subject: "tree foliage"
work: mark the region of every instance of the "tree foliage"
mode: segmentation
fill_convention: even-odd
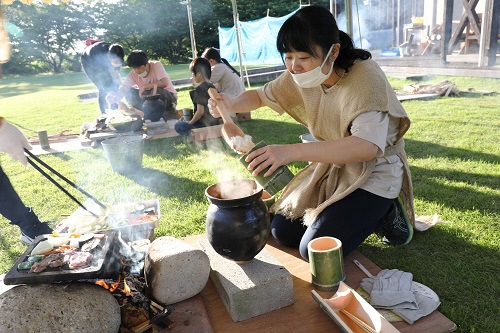
[[[11,36],[13,47],[13,56],[11,61],[4,66],[5,73],[26,73],[30,71],[47,71],[60,72],[66,69],[79,69],[79,57],[84,39],[91,38],[120,44],[124,47],[126,54],[135,49],[141,49],[147,53],[151,59],[161,60],[165,63],[175,64],[188,62],[192,56],[190,31],[187,7],[187,0],[115,0],[114,2],[106,0],[89,0],[77,2],[50,4],[40,2],[27,5],[17,2],[5,7],[5,13],[8,20],[22,29],[25,35],[18,37]],[[194,33],[198,55],[207,47],[218,47],[218,26],[229,27],[234,26],[233,7],[232,0],[190,0],[191,4]],[[240,0],[237,5],[240,21],[249,21],[258,19],[268,15],[275,17],[286,15],[299,7],[299,0]],[[314,4],[328,4],[328,0],[316,0]]]
[[[7,18],[23,31],[21,36],[11,36],[13,49],[12,62],[7,63],[5,71],[10,72],[17,68],[26,70],[38,63],[40,68],[46,68],[56,73],[63,72],[63,62],[73,63],[77,56],[77,43],[87,35],[91,28],[89,15],[82,11],[82,7],[72,3],[24,5],[16,2],[10,6],[6,12]]]
[[[145,51],[151,58],[164,59],[173,64],[186,61],[189,54],[190,44],[188,18],[186,5],[176,0],[127,0],[112,4],[103,3],[99,5],[107,11],[106,19],[98,25],[104,32],[103,38],[108,41],[121,44],[128,51],[139,49]]]

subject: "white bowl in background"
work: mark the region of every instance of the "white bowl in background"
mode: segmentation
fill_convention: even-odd
[[[308,133],[300,136],[300,140],[301,139],[303,143],[307,143],[316,142],[318,141],[312,134]]]

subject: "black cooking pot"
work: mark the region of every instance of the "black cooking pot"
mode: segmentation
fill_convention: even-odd
[[[151,99],[146,98],[142,106],[142,110],[144,113],[144,118],[153,122],[159,121],[164,115],[166,106],[164,102],[158,97],[161,96],[157,94],[158,98],[149,98]]]
[[[247,179],[235,180],[237,181],[222,182],[211,186],[206,189],[205,193],[210,203],[207,213],[206,220],[206,227],[207,237],[214,250],[219,254],[238,263],[244,263],[253,259],[264,247],[270,235],[270,217],[267,207],[261,198],[263,189],[257,186],[255,181]],[[231,194],[244,188],[249,189],[243,191],[241,195],[226,198],[225,191],[228,187]]]

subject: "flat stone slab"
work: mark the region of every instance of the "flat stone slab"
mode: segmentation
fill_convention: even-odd
[[[210,276],[222,301],[234,322],[242,321],[290,305],[294,303],[293,282],[291,273],[264,248],[254,259],[244,264],[238,264],[219,255],[212,247],[206,237],[198,241],[201,248],[209,256],[211,267]]]
[[[105,289],[92,283],[74,283],[72,284],[41,284],[19,285],[3,292],[0,296],[0,332],[19,333],[33,332],[42,333],[67,333],[74,332],[97,333],[115,333],[119,331],[121,321],[120,306],[111,293]]]

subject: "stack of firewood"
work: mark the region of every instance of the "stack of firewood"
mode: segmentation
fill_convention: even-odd
[[[419,84],[417,83],[405,86],[404,91],[409,93],[416,94],[436,94],[441,95],[448,96],[452,94],[459,97],[459,92],[452,81],[444,80],[434,84]]]

